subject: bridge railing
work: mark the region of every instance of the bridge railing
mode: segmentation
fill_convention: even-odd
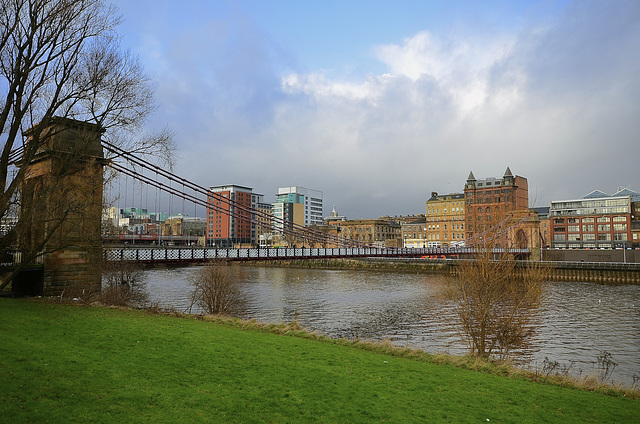
[[[218,259],[236,261],[261,260],[303,259],[326,258],[364,257],[418,257],[437,258],[473,255],[474,250],[469,248],[454,248],[450,249],[432,248],[390,248],[368,247],[338,248],[236,248],[232,249],[209,247],[159,247],[127,246],[125,247],[104,247],[104,256],[107,261],[164,262],[205,262]],[[528,254],[529,250],[522,249],[511,252],[515,253]]]
[[[44,263],[44,255],[41,253],[36,256],[35,259],[25,261],[25,256],[22,251],[11,249],[6,249],[1,251],[0,252],[0,266],[13,266],[27,263],[28,264],[36,264],[40,265]]]

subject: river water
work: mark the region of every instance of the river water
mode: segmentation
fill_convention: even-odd
[[[443,284],[437,275],[368,271],[276,268],[245,266],[234,266],[235,277],[241,282],[242,306],[235,315],[268,323],[281,323],[296,320],[305,327],[332,337],[357,338],[371,340],[389,339],[394,345],[420,349],[432,353],[464,354],[467,349],[458,336],[452,307],[438,295]],[[603,368],[596,359],[605,351],[617,365],[608,381],[630,387],[640,376],[640,285],[608,285],[574,282],[550,282],[547,287],[540,313],[540,323],[528,367],[542,369],[546,359],[568,368],[573,375],[597,375]],[[146,279],[151,303],[189,313],[191,287],[189,281],[199,268],[154,269],[146,271]]]

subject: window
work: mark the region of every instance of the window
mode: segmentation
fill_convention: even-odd
[[[610,218],[607,216],[603,216],[605,217],[599,217],[597,218],[597,222],[600,223],[606,222],[606,223],[610,222]]]
[[[598,224],[597,229],[598,227],[598,232],[610,232],[610,224]]]
[[[588,218],[582,218],[582,222],[585,223],[592,223],[594,222],[594,218],[590,217],[586,217]]]
[[[622,216],[615,216],[617,217],[613,217],[613,221],[616,222],[626,222],[626,217]]]
[[[582,225],[583,231],[587,232],[593,232],[595,229],[595,225],[592,224]]]
[[[627,231],[627,225],[626,223],[624,224],[613,224],[614,226],[614,231]]]
[[[627,239],[627,234],[625,233],[618,233],[614,234],[613,240],[618,241],[626,241]]]

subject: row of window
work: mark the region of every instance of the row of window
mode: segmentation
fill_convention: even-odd
[[[465,216],[461,215],[457,215],[459,216],[448,216],[440,217],[442,216],[432,217],[428,217],[427,216],[426,221],[430,222],[447,221],[451,220],[452,221],[459,221],[457,220],[463,221]]]
[[[450,209],[450,213],[464,213],[464,208],[462,207],[453,207]],[[432,208],[434,209],[427,209],[427,214],[439,214],[440,209]],[[447,208],[443,208],[443,214],[447,214]]]
[[[464,234],[458,233],[453,233],[449,235],[450,234],[446,233],[444,234],[443,235],[443,240],[464,240]],[[426,235],[425,240],[440,240],[440,234],[428,234],[430,235]]]
[[[627,233],[614,233],[612,237],[611,233],[593,234],[586,233],[581,235],[577,234],[554,234],[554,241],[620,241],[627,241]]]
[[[557,211],[563,209],[599,208],[606,207],[624,206],[629,204],[629,198],[611,198],[609,199],[603,199],[585,200],[562,202],[552,202],[551,207],[551,211]]]
[[[580,227],[579,225],[569,225],[565,228],[556,226],[554,228],[554,232],[563,232],[576,233],[580,232],[580,228],[582,228],[582,232],[595,232],[596,225],[592,224],[584,224]],[[611,224],[597,224],[597,231],[600,232],[611,232]],[[622,224],[613,224],[614,231],[627,231],[628,228],[626,223]]]
[[[550,210],[550,216],[556,216],[579,215],[604,215],[619,214],[630,213],[630,207],[628,206],[614,207],[588,208],[584,208],[565,210]]]
[[[472,199],[468,199],[467,202],[469,204],[490,204],[505,203],[509,203],[513,202],[513,196],[509,195],[507,196],[496,196],[492,198],[491,196],[484,198],[485,197],[480,197],[475,200],[475,203]]]
[[[466,193],[468,197],[474,195],[487,195],[505,193],[510,193],[512,190],[509,188],[505,189],[487,190],[484,191],[482,190],[469,191]]]
[[[554,224],[563,224],[566,222],[570,224],[575,224],[580,222],[585,223],[594,223],[594,217],[585,217],[583,218],[554,218]],[[597,218],[597,223],[607,223],[612,221],[615,222],[627,222],[627,218],[624,216],[616,216],[612,217],[608,216],[601,216]]]

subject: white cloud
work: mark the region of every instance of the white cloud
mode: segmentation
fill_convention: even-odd
[[[278,73],[283,67],[263,37],[242,33],[241,49],[222,39],[220,51],[208,51],[204,39],[192,46],[193,37],[179,38],[162,63],[169,64],[169,77],[160,82],[164,114],[177,121],[184,176],[207,185],[231,182],[250,186],[270,197],[279,186],[300,185],[324,191],[327,205],[336,205],[339,212],[352,218],[423,212],[424,203],[430,192],[460,191],[470,170],[478,177],[499,176],[509,165],[514,173],[527,177],[540,205],[562,197],[578,197],[596,188],[608,191],[638,180],[636,157],[640,157],[638,108],[640,61],[634,47],[640,43],[639,30],[630,23],[639,15],[635,7],[590,10],[590,6],[578,3],[553,25],[540,25],[511,34],[474,34],[449,38],[423,31],[398,43],[378,46],[374,52],[386,69],[381,73],[339,78],[335,69],[330,73],[319,70]]]

